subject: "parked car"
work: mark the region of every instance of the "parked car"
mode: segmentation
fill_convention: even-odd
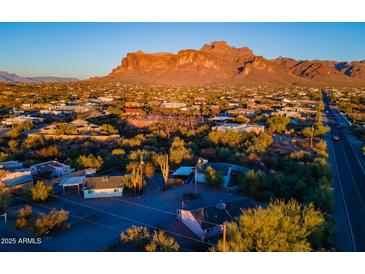
[[[340,138],[336,135],[334,135],[333,138],[334,141],[338,141],[339,139]]]

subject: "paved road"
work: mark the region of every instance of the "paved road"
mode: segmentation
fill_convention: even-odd
[[[348,141],[349,130],[345,127],[344,119],[338,112],[330,107],[330,100],[324,95],[324,102],[328,111],[325,118],[327,125],[331,127],[331,131],[327,136],[331,167],[332,167],[336,200],[335,218],[337,223],[337,239],[340,250],[347,251],[365,251],[365,175],[361,160],[355,151],[352,144]],[[339,141],[333,141],[333,136],[339,136]]]

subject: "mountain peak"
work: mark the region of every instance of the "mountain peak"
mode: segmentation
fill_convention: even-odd
[[[236,48],[223,41],[215,41],[204,45],[200,50],[192,49],[182,49],[177,54],[171,53],[146,53],[139,51],[132,53],[128,53],[126,57],[122,59],[121,64],[117,67],[107,76],[100,79],[108,81],[122,81],[140,83],[169,84],[188,84],[186,85],[221,83],[266,84],[294,85],[301,84],[306,85],[324,83],[359,84],[363,85],[365,81],[365,64],[360,62],[350,62],[339,65],[339,63],[334,61],[312,60],[299,61],[292,58],[280,57],[270,61],[262,56],[257,56],[247,47]]]

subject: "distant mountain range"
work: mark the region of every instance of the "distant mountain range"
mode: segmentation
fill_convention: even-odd
[[[238,48],[232,47],[223,41],[217,41],[203,46],[200,50],[189,49],[180,51],[176,54],[170,53],[145,53],[141,51],[130,53],[122,59],[121,64],[105,77],[95,77],[90,80],[103,81],[119,81],[137,83],[172,84],[182,84],[186,85],[232,83],[255,85],[267,84],[272,85],[337,86],[365,86],[365,61],[342,62],[318,60],[297,60],[290,58],[281,57],[274,59],[267,59],[262,56],[257,56],[247,47]]]
[[[56,82],[66,82],[79,81],[79,79],[74,78],[54,77],[50,76],[42,77],[22,77],[15,74],[12,74],[5,71],[0,71],[0,82],[8,82],[29,83],[35,83]]]

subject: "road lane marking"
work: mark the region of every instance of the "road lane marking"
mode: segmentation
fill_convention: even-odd
[[[363,166],[358,156],[353,147],[351,143],[347,138],[345,134],[342,132],[343,135],[346,140],[350,146],[350,147],[352,150],[356,158],[363,173],[365,176],[365,171]],[[341,112],[339,113],[342,115],[342,119],[343,118],[349,123],[348,121]]]
[[[355,252],[357,251],[353,232],[348,210],[344,193],[342,186],[342,182],[341,181],[337,164],[336,155],[332,140],[330,140],[331,146],[333,153],[334,163],[335,169],[337,174],[338,184],[340,187],[341,196],[342,198],[346,214],[346,217],[349,229],[351,241],[353,248]]]
[[[356,246],[353,232],[348,210],[344,193],[342,186],[342,182],[341,181],[337,164],[336,155],[332,139],[333,137],[333,135],[332,130],[330,133],[331,137],[329,141],[329,144],[330,142],[333,153],[333,158],[335,169],[337,174],[338,184],[340,188],[340,191],[344,206],[345,210],[347,223],[349,228],[350,236],[353,249],[356,253],[357,249]]]

